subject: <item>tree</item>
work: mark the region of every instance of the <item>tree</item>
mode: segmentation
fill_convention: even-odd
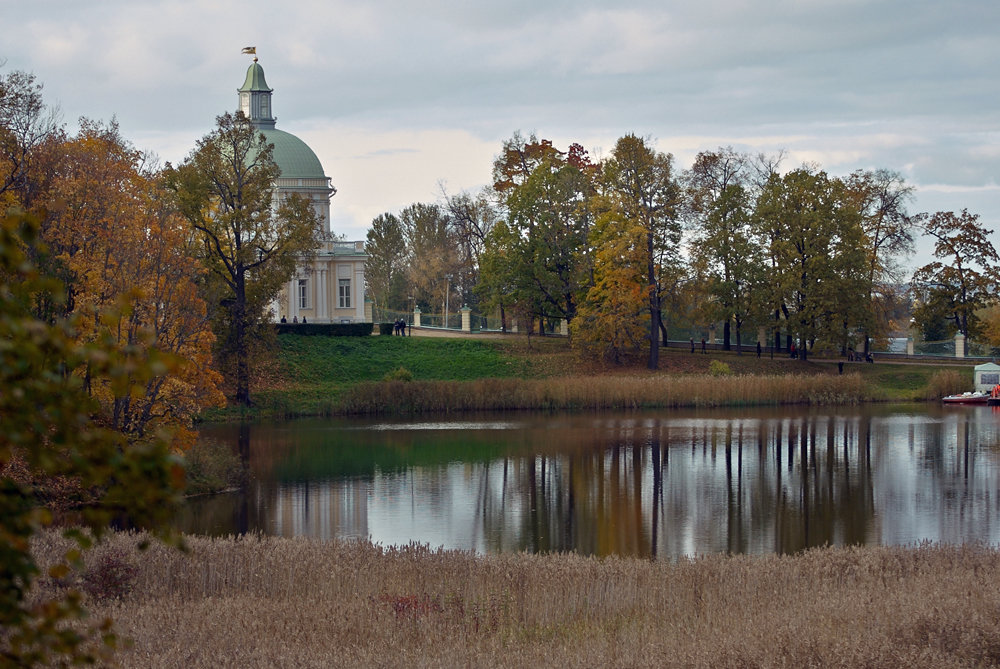
[[[860,213],[867,259],[868,301],[871,305],[874,318],[870,322],[872,330],[865,333],[864,342],[865,352],[869,351],[870,337],[885,337],[891,326],[890,307],[898,298],[896,287],[902,282],[899,256],[907,255],[913,251],[913,222],[906,210],[906,204],[912,199],[913,187],[907,185],[900,174],[884,169],[872,171],[855,171],[845,181],[848,196]]]
[[[499,220],[499,212],[491,199],[492,189],[485,188],[476,194],[462,193],[455,196],[444,195],[445,203],[459,246],[460,265],[459,276],[459,283],[463,301],[471,305],[475,300],[475,287],[479,282],[483,255],[489,235]]]
[[[85,388],[103,403],[112,428],[140,438],[152,428],[171,427],[179,444],[191,444],[195,435],[187,431],[202,408],[224,401],[218,387],[222,380],[210,364],[213,338],[204,303],[198,293],[198,283],[203,272],[188,244],[187,224],[172,207],[159,174],[148,165],[145,157],[121,137],[116,123],[104,124],[82,119],[79,135],[62,144],[60,168],[41,199],[48,213],[42,237],[64,274],[70,313],[78,315],[77,335],[83,342],[112,341],[120,351],[143,355],[153,348],[172,363],[150,378],[134,378],[128,393],[113,393],[106,380],[85,374]]]
[[[616,216],[631,223],[627,230],[637,226],[643,233],[642,275],[644,284],[642,290],[648,302],[649,320],[649,350],[648,367],[655,370],[658,366],[662,295],[668,282],[666,278],[677,273],[677,267],[681,264],[679,250],[681,232],[679,214],[680,188],[673,175],[673,159],[671,155],[658,152],[647,146],[643,139],[631,134],[618,139],[611,156],[601,164],[601,186],[604,211],[615,210]]]
[[[504,150],[494,163],[494,191],[502,204],[500,208],[511,236],[505,253],[507,265],[500,269],[508,279],[500,283],[492,277],[481,277],[487,284],[508,283],[511,290],[504,297],[507,306],[514,306],[531,318],[572,320],[576,313],[577,305],[591,283],[590,260],[587,238],[593,223],[593,215],[590,205],[597,168],[580,144],[571,144],[567,151],[558,150],[549,140],[525,139],[517,134],[504,144]]]
[[[369,292],[375,304],[381,308],[398,309],[406,308],[407,267],[406,269],[407,248],[402,226],[398,218],[392,214],[386,213],[375,217],[367,233],[365,249],[367,256],[365,263],[365,276]]]
[[[183,472],[171,456],[166,441],[149,433],[139,440],[103,426],[99,406],[83,387],[83,370],[106,379],[115,393],[127,393],[132,383],[124,377],[152,377],[159,361],[154,350],[149,356],[127,356],[116,346],[101,341],[82,343],[77,339],[74,319],[59,318],[40,320],[30,307],[40,293],[47,293],[55,302],[64,299],[60,281],[41,274],[31,259],[45,254],[38,240],[38,220],[22,213],[8,213],[0,222],[0,419],[0,590],[0,662],[6,666],[64,665],[108,661],[115,640],[109,622],[84,627],[79,621],[86,616],[79,593],[72,589],[56,600],[33,602],[28,599],[32,584],[41,574],[30,552],[30,538],[52,519],[41,505],[31,481],[63,476],[82,492],[97,492],[101,503],[83,505],[78,511],[78,522],[99,539],[113,518],[149,528],[162,527],[174,512]],[[64,562],[51,568],[47,576],[60,578],[81,561],[79,549],[91,545],[89,536],[77,529],[65,532],[79,546],[66,554]]]
[[[773,272],[770,280],[772,305],[787,316],[792,334],[798,337],[803,358],[808,354],[808,348],[819,338],[844,341],[852,327],[863,324],[869,312],[866,306],[865,260],[859,212],[847,196],[842,182],[829,178],[824,172],[801,168],[782,176],[772,176],[760,197],[755,215],[762,235],[769,243],[768,253],[773,262]]]
[[[921,322],[932,321],[935,315],[943,315],[953,322],[957,330],[968,338],[978,333],[978,322],[976,311],[994,303],[1000,283],[997,278],[1000,261],[996,250],[988,237],[993,233],[979,225],[979,216],[964,210],[958,216],[953,212],[938,212],[931,216],[922,213],[917,218],[923,231],[935,240],[933,256],[939,259],[920,268],[913,275],[912,284],[919,293],[921,306],[915,315]]]
[[[0,204],[15,204],[30,210],[34,205],[34,194],[43,183],[36,165],[45,162],[45,147],[61,137],[57,111],[46,107],[41,94],[42,88],[33,75],[19,71],[15,71],[0,77]]]
[[[241,113],[218,116],[216,129],[198,142],[197,147],[180,167],[168,170],[168,182],[176,194],[178,206],[201,241],[203,262],[220,282],[222,354],[224,359],[230,359],[235,388],[234,398],[238,404],[250,406],[250,355],[252,334],[268,320],[268,306],[293,274],[299,257],[317,247],[320,232],[315,212],[308,201],[294,194],[275,204],[275,180],[281,172],[273,159],[273,146]]]
[[[765,258],[752,227],[753,209],[751,159],[728,148],[699,154],[692,168],[684,176],[687,216],[695,227],[695,238],[691,248],[695,261],[706,270],[714,307],[713,319],[722,318],[724,349],[730,350],[730,323],[736,324],[737,347],[739,351],[742,326],[745,322],[759,319],[764,304],[765,280]]]
[[[417,302],[428,309],[440,304],[443,313],[446,303],[450,304],[450,293],[456,284],[455,280],[461,268],[459,252],[455,231],[446,212],[439,205],[416,203],[402,210],[399,217],[410,254],[409,263],[409,279]]]
[[[516,232],[511,230],[505,220],[500,220],[493,227],[485,240],[484,249],[480,262],[480,276],[474,290],[484,308],[499,311],[502,331],[507,332],[507,308],[513,304],[517,281],[516,270],[513,259],[517,253],[519,241]]]
[[[649,296],[644,277],[646,254],[646,231],[640,223],[623,215],[616,208],[610,208],[597,218],[591,238],[595,250],[594,267],[594,284],[588,291],[575,319],[569,323],[574,346],[599,356],[610,362],[619,363],[639,349],[644,339],[648,341]]]

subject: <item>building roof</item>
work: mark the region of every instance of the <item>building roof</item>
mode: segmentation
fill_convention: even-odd
[[[274,90],[268,87],[265,80],[263,69],[255,59],[248,69],[245,81],[242,87],[238,89],[238,92],[262,91],[271,92]]]
[[[307,144],[296,136],[278,129],[270,129],[262,128],[261,131],[267,140],[274,145],[273,159],[280,169],[282,178],[296,178],[325,179],[324,170],[317,156]]]

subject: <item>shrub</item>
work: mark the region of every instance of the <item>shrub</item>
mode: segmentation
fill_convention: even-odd
[[[393,335],[394,331],[395,323],[379,323],[379,335]]]
[[[732,371],[729,364],[714,359],[710,361],[709,370],[710,374],[714,376],[724,376],[731,375]]]
[[[403,367],[398,367],[398,368],[385,374],[383,378],[384,381],[400,381],[409,382],[413,380],[413,375],[410,371]]]
[[[281,323],[274,326],[277,334],[291,334],[307,336],[346,336],[359,337],[370,336],[373,331],[374,323]]]
[[[90,597],[95,600],[102,601],[124,597],[132,591],[138,574],[138,568],[131,562],[131,553],[122,546],[111,546],[104,550],[98,552],[92,563],[88,565],[82,573],[81,582],[81,588]]]
[[[232,452],[228,445],[211,439],[200,439],[184,454],[186,477],[186,494],[191,495],[217,492],[239,486],[244,482],[246,475],[244,466],[238,455]]]

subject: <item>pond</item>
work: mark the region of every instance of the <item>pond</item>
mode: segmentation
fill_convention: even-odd
[[[989,407],[923,405],[576,414],[497,414],[427,419],[311,419],[272,424],[206,426],[201,437],[225,441],[245,457],[252,478],[243,492],[190,499],[176,523],[184,532],[219,535],[252,531],[283,536],[366,538],[384,545],[419,543],[485,553],[517,551],[571,551],[591,555],[626,555],[668,559],[710,553],[789,553],[829,544],[907,545],[924,541],[1000,543],[1000,413]]]

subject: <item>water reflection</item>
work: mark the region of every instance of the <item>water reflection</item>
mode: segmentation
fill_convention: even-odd
[[[715,552],[786,553],[824,544],[906,544],[925,540],[998,542],[997,495],[1000,472],[1000,415],[988,408],[915,406],[814,411],[670,412],[636,414],[493,416],[447,422],[312,420],[273,425],[223,426],[205,429],[205,436],[230,441],[247,459],[253,480],[245,493],[193,500],[177,523],[185,531],[212,534],[257,531],[283,536],[360,537],[387,544],[418,542],[483,552],[574,550],[584,554],[674,557]]]

